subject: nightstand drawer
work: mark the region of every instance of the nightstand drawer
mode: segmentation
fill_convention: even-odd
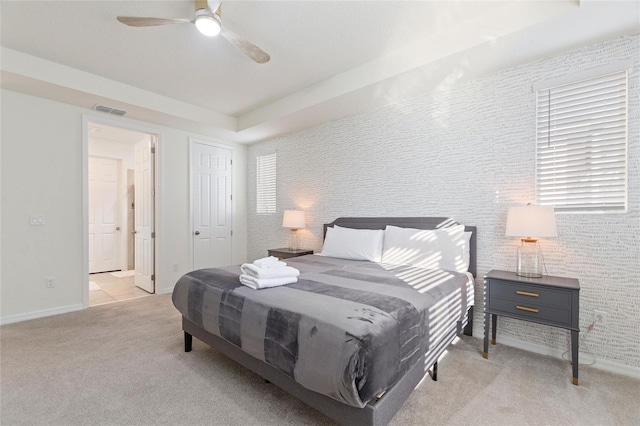
[[[545,288],[539,285],[531,285],[524,283],[515,283],[492,279],[490,288],[491,298],[499,298],[511,300],[519,304],[527,306],[533,304],[570,310],[571,306],[571,292],[558,289]]]
[[[572,322],[571,311],[568,307],[564,309],[544,305],[536,303],[529,303],[500,298],[495,296],[491,298],[490,311],[512,317],[520,318],[547,324],[551,323],[556,326],[571,326]]]

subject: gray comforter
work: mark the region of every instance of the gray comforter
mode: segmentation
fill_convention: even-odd
[[[302,386],[352,406],[362,407],[370,400],[393,385],[416,363],[456,327],[473,301],[473,282],[469,275],[452,272],[338,259],[311,255],[286,260],[288,264],[301,270],[298,283],[275,288],[255,290],[239,284],[239,266],[194,271],[179,278],[173,293],[173,303],[183,316],[212,334],[222,337],[256,358],[286,373]]]

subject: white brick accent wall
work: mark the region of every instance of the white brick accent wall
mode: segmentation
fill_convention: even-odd
[[[618,38],[470,81],[456,82],[454,78],[445,80],[435,91],[405,102],[339,120],[288,136],[250,146],[248,158],[248,258],[265,257],[267,248],[286,247],[288,230],[281,227],[283,209],[295,208],[307,212],[307,228],[299,231],[301,246],[319,251],[322,245],[322,224],[342,216],[449,216],[460,222],[478,227],[478,277],[476,285],[475,335],[482,335],[482,275],[492,269],[514,270],[517,240],[504,236],[507,207],[534,201],[535,171],[535,96],[531,83],[598,67],[612,62],[633,59],[636,70],[629,75],[629,212],[624,214],[557,214],[558,238],[541,240],[549,274],[578,278],[581,284],[580,319],[584,337],[594,309],[608,312],[606,328],[597,327],[586,336],[585,342],[598,360],[640,368],[640,119],[640,34]],[[265,216],[255,214],[255,157],[275,151],[278,156],[277,215]],[[501,318],[497,337],[513,338],[549,348],[556,352],[569,349],[569,333],[559,329]]]

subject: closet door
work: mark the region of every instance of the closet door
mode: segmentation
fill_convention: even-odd
[[[232,228],[231,224],[232,206],[231,184],[232,170],[232,150],[220,147],[191,141],[191,182],[192,206],[193,270],[199,269],[230,265],[232,260]]]

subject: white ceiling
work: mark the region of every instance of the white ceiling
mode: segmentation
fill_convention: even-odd
[[[255,64],[222,37],[210,38],[200,35],[192,24],[139,28],[128,27],[115,20],[117,15],[192,18],[194,10],[193,0],[167,1],[1,1],[2,86],[87,107],[100,103],[127,110],[127,117],[164,124],[240,142],[262,140],[424,92],[438,84],[439,80],[412,76],[410,88],[402,79],[419,70],[424,77],[427,66],[447,75],[446,61],[479,53],[492,63],[478,63],[466,76],[510,66],[598,40],[639,30],[638,1],[605,2],[565,0],[541,1],[224,1],[222,8],[223,25],[256,44],[272,56],[267,64]]]

